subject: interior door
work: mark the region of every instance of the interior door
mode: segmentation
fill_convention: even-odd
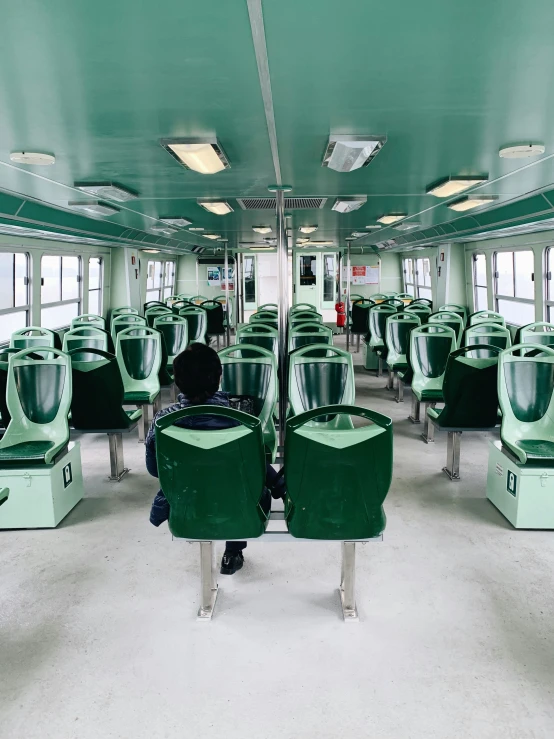
[[[297,282],[295,296],[295,303],[309,303],[315,306],[319,311],[320,305],[321,276],[318,269],[318,254],[307,254],[303,252],[297,255],[297,270],[296,274]]]

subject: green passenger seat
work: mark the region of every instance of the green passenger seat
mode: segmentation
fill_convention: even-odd
[[[71,329],[83,327],[96,327],[105,330],[105,319],[99,315],[93,314],[83,314],[71,320]]]
[[[150,308],[157,307],[167,308],[166,303],[158,300],[153,300],[151,301],[147,301],[147,302],[143,304],[143,313],[146,318],[146,313]]]
[[[505,320],[503,316],[496,312],[485,310],[481,310],[483,311],[478,311],[470,315],[469,320],[469,326],[473,326],[482,323],[497,323],[505,327]]]
[[[11,336],[9,347],[21,350],[31,348],[36,348],[55,347],[55,332],[45,328],[31,326],[14,332]],[[54,355],[49,353],[50,357]]]
[[[386,321],[385,338],[385,342],[387,350],[387,363],[392,373],[408,370],[408,361],[407,357],[410,341],[410,336],[413,329],[420,326],[420,321],[417,315],[404,312],[389,316]]]
[[[396,296],[397,298],[402,300],[405,304],[409,304],[413,301],[414,297],[412,294],[406,292],[404,293],[400,293]]]
[[[309,345],[298,349],[290,354],[289,379],[290,416],[295,416],[306,411],[324,406],[344,404],[353,405],[355,401],[355,387],[352,354],[332,346],[325,347],[325,356],[322,356],[324,347],[319,345]],[[351,428],[351,422],[348,416],[321,416],[316,425],[324,425],[328,428]]]
[[[315,311],[305,310],[300,311],[296,311],[289,315],[289,327],[292,328],[295,324],[306,323],[323,323],[323,319],[321,314]]]
[[[479,322],[465,330],[465,346],[476,346],[485,345],[476,351],[475,356],[479,358],[493,357],[497,354],[487,348],[491,346],[503,350],[510,347],[512,343],[510,330],[498,323]]]
[[[308,311],[317,312],[317,309],[315,305],[308,303],[298,303],[290,308],[289,315],[290,316],[295,313],[301,311]]]
[[[413,304],[416,305],[424,305],[430,308],[432,313],[432,306],[433,308],[432,300],[431,300],[427,298],[417,298],[413,300]]]
[[[267,303],[258,307],[258,311],[267,310],[278,313],[278,305],[275,303]]]
[[[351,315],[351,323],[350,330],[353,334],[366,335],[369,331],[369,319],[370,309],[375,305],[374,300],[362,298],[352,302]]]
[[[440,311],[431,315],[428,320],[429,324],[439,323],[447,326],[451,328],[455,331],[457,344],[458,348],[460,346],[465,326],[463,318],[456,313],[444,311]]]
[[[278,330],[264,324],[246,324],[237,329],[236,336],[236,343],[241,345],[250,344],[261,347],[277,355],[278,349]],[[256,352],[250,352],[251,357],[257,356]],[[248,356],[245,350],[243,348],[243,356]]]
[[[432,310],[429,306],[413,301],[405,307],[403,312],[406,312],[412,314],[417,315],[420,320],[422,326],[427,323],[432,313]]]
[[[394,307],[398,311],[403,311],[405,307],[405,304],[403,300],[396,297],[388,297],[382,304],[387,305]]]
[[[246,347],[239,344],[222,349],[219,353],[222,366],[222,376],[221,389],[233,396],[246,396],[252,400],[254,413],[261,421],[265,448],[272,461],[275,459],[277,448],[277,435],[273,417],[273,413],[277,400],[278,387],[277,372],[277,360],[275,354],[261,347],[251,345]]]
[[[199,306],[190,306],[179,309],[179,315],[187,320],[188,326],[188,339],[189,343],[198,342],[205,343],[206,338],[207,320],[207,314],[205,309]]]
[[[546,322],[535,322],[521,328],[520,335],[520,343],[530,343],[550,346],[554,346],[554,324]]]
[[[111,325],[111,335],[114,346],[116,345],[118,333],[130,327],[135,327],[146,326],[146,319],[138,314],[123,314],[113,318]]]
[[[208,336],[221,336],[225,334],[225,318],[222,304],[216,300],[205,300],[200,306],[206,310],[207,326],[206,332]]]
[[[438,324],[429,324],[412,330],[410,344],[410,359],[413,370],[412,391],[418,401],[426,403],[442,402],[443,398],[443,382],[448,358],[451,352],[457,349],[456,334],[452,328]]]
[[[288,351],[291,352],[303,346],[314,344],[333,344],[333,336],[332,329],[317,322],[309,323],[292,324],[289,333],[289,340]]]
[[[173,536],[193,540],[240,540],[259,537],[265,532],[268,517],[260,505],[265,483],[266,466],[261,421],[248,414],[228,408],[206,405],[182,409],[159,418],[155,423],[156,449],[160,485],[170,505],[169,528]],[[236,427],[218,430],[201,430],[184,428],[174,425],[178,421],[198,415],[208,415],[226,418],[237,423]]]
[[[382,359],[386,358],[385,336],[387,319],[392,316],[397,314],[397,310],[394,306],[381,303],[372,307],[369,314],[369,348],[375,351],[381,350],[384,355]]]
[[[153,328],[155,319],[160,316],[165,315],[169,315],[173,314],[172,309],[166,306],[162,305],[156,305],[150,307],[146,309],[145,313],[145,317],[146,323],[150,328]]]
[[[459,304],[445,304],[439,308],[439,312],[448,312],[455,313],[460,316],[463,320],[464,324],[464,329],[467,323],[468,312],[466,306]]]
[[[289,532],[296,538],[332,540],[359,540],[378,536],[384,531],[386,522],[383,504],[391,483],[393,459],[393,429],[391,419],[373,411],[349,405],[333,405],[300,414],[288,420],[285,444],[285,474],[287,493],[285,509]],[[314,423],[322,412],[327,417],[347,414],[348,426],[339,430],[331,430]],[[365,419],[367,425],[354,428],[350,417]]]
[[[110,321],[110,330],[113,323],[114,319],[122,315],[138,315],[138,310],[129,306],[125,306],[123,307],[119,307],[111,310]]]
[[[525,343],[516,345],[503,351],[500,356],[499,375],[499,400],[502,413],[501,441],[516,457],[521,464],[534,464],[544,466],[554,466],[554,348],[538,344]]]
[[[160,333],[167,352],[167,367],[172,369],[172,365],[175,357],[185,350],[188,344],[188,321],[182,316],[171,314],[158,315],[154,320],[153,328]]]
[[[370,298],[374,303],[379,304],[388,299],[389,295],[388,294],[380,293],[376,293],[372,295],[371,294]]]
[[[190,298],[190,301],[196,305],[200,305],[207,300],[208,300],[208,296],[199,295],[195,295]]]
[[[126,328],[117,334],[116,355],[125,391],[124,404],[152,404],[160,392],[160,383],[158,374],[161,366],[162,356],[161,336],[159,332],[144,326]]]
[[[34,348],[27,348],[15,354],[10,354],[9,359],[6,401],[11,420],[6,432],[0,441],[0,468],[14,465],[37,464],[51,464],[59,452],[63,450],[69,440],[68,416],[70,408],[72,389],[70,358],[60,350],[51,348],[46,359],[34,353]]]
[[[253,325],[260,323],[271,327],[278,330],[278,316],[275,312],[271,311],[263,310],[265,311],[259,311],[253,314],[250,318],[249,323]]]
[[[5,429],[10,424],[11,416],[7,404],[7,391],[9,371],[9,358],[11,354],[16,354],[21,350],[14,348],[10,348],[6,347],[0,350],[0,412],[1,426]]]
[[[104,350],[92,349],[86,351],[76,348],[70,350],[73,390],[71,404],[71,424],[78,431],[105,433],[126,431],[135,426],[142,413],[141,409],[127,412],[123,408],[124,388],[116,356]]]
[[[62,350],[67,353],[74,349],[86,349],[84,348],[98,349],[104,351],[108,351],[108,335],[106,331],[99,327],[95,327],[92,323],[88,325],[78,326],[65,333],[63,339]]]

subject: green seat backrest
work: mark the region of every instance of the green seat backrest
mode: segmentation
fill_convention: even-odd
[[[158,375],[162,360],[161,336],[159,332],[145,326],[127,328],[117,334],[116,349],[116,355],[126,395],[132,393],[143,393],[148,395],[153,399],[160,391],[160,383]]]
[[[143,304],[143,314],[146,315],[147,310],[153,307],[158,307],[167,308],[166,303],[158,300],[153,300],[151,301],[147,301],[147,302]]]
[[[380,303],[388,299],[389,295],[382,293],[377,293],[370,296],[371,301],[372,300],[376,303]]]
[[[369,347],[383,347],[384,343],[386,327],[386,322],[389,317],[397,313],[396,309],[392,306],[381,303],[370,308],[369,321],[369,330],[370,336]]]
[[[431,300],[427,298],[417,298],[412,302],[416,305],[425,305],[432,309],[432,300]]]
[[[91,326],[97,327],[105,330],[105,319],[99,315],[93,314],[83,314],[71,320],[71,329],[82,327]]]
[[[404,303],[413,301],[414,297],[414,296],[408,293],[399,293],[396,297],[399,299],[403,300]]]
[[[472,314],[469,318],[469,325],[472,326],[476,325],[479,323],[498,323],[505,327],[505,318],[498,313],[491,311],[483,310]]]
[[[522,328],[520,334],[520,343],[530,343],[550,346],[554,346],[554,324],[546,322],[536,322],[523,327]]]
[[[322,315],[314,311],[295,311],[294,313],[289,315],[289,323],[292,328],[295,324],[304,323],[323,323]]]
[[[331,540],[356,540],[379,536],[385,528],[386,521],[383,504],[391,483],[393,458],[393,432],[391,419],[375,412],[353,406],[335,405],[304,413],[288,420],[285,444],[285,475],[287,494],[285,510],[289,532],[296,538]],[[321,411],[327,416],[348,413],[349,427],[341,430],[331,430],[314,424]],[[351,417],[363,418],[370,424],[353,429]]]
[[[8,409],[6,400],[9,370],[9,358],[10,354],[16,354],[21,350],[14,348],[7,348],[7,347],[0,350],[0,415],[2,422],[2,427],[7,428],[11,419],[10,413]]]
[[[146,326],[146,319],[138,314],[122,314],[122,315],[114,317],[111,324],[111,333],[113,342],[115,347],[118,333],[130,327],[139,326]]]
[[[278,305],[275,303],[268,303],[258,307],[259,312],[260,311],[265,310],[269,310],[273,312],[278,312]]]
[[[191,296],[190,301],[198,305],[200,305],[207,300],[208,300],[208,296],[199,295],[195,295],[197,296]]]
[[[179,315],[187,320],[188,326],[188,339],[189,343],[198,342],[205,342],[207,323],[207,317],[206,310],[199,306],[194,307],[186,307],[179,310]]]
[[[398,310],[403,311],[405,307],[404,301],[396,297],[387,298],[383,303],[385,305],[389,305],[393,307]]]
[[[76,430],[125,430],[133,423],[123,409],[124,388],[116,356],[104,350],[91,349],[87,353],[76,347],[70,351],[73,390],[71,404],[71,423]]]
[[[111,310],[110,321],[110,331],[113,322],[116,317],[123,315],[138,315],[138,310],[134,308],[127,306],[123,307],[115,308]]]
[[[332,329],[319,323],[307,323],[293,324],[289,332],[289,344],[288,351],[290,352],[307,345],[312,344],[333,344],[333,338]]]
[[[457,348],[456,334],[450,327],[436,323],[422,326],[413,330],[411,334],[410,345],[410,361],[413,369],[412,390],[418,400],[436,400],[442,393],[443,382],[448,358],[451,352]]]
[[[158,317],[162,315],[172,315],[173,311],[169,307],[161,305],[156,305],[146,309],[145,314],[146,324],[152,329],[154,325],[154,320]]]
[[[188,321],[182,316],[177,316],[173,314],[167,314],[165,315],[158,315],[154,320],[153,328],[158,331],[162,336],[167,353],[167,361],[170,366],[173,362],[174,358],[186,349],[188,344]]]
[[[108,334],[101,328],[91,325],[87,326],[77,326],[64,334],[63,341],[62,350],[67,353],[74,349],[81,349],[85,348],[98,349],[104,351],[108,351]]]
[[[12,334],[10,340],[10,348],[15,348],[21,350],[31,348],[55,347],[55,335],[53,331],[45,328],[31,326],[17,331]],[[45,357],[47,355],[43,353]]]
[[[225,333],[224,312],[222,304],[216,300],[207,300],[202,303],[202,307],[206,310],[207,326],[206,330],[208,335],[221,335]]]
[[[180,538],[203,540],[226,540],[256,538],[262,535],[267,525],[267,518],[259,503],[264,489],[266,464],[260,419],[228,408],[206,405],[182,409],[159,418],[155,425],[157,459],[160,484],[170,506],[169,528],[173,535]],[[239,425],[222,430],[202,430],[182,428],[173,424],[197,415],[208,415],[222,417]]]
[[[289,381],[289,398],[291,415],[296,415],[321,406],[344,404],[353,405],[355,401],[355,389],[352,354],[332,346],[312,344],[298,349],[290,354]],[[324,423],[334,422],[333,424],[342,423],[345,419],[326,417],[319,422]]]
[[[417,315],[405,313],[391,315],[386,319],[385,342],[387,349],[387,364],[394,370],[407,367],[408,363],[407,357],[408,353],[411,333],[413,329],[420,326],[420,321]]]
[[[308,303],[298,303],[290,308],[289,315],[291,315],[296,312],[301,311],[306,311],[317,312],[317,309],[315,305]]]
[[[271,311],[258,311],[251,316],[249,322],[252,325],[259,323],[270,326],[276,329],[278,328],[278,316],[275,312]]]
[[[479,358],[488,358],[496,356],[495,351],[491,351],[486,347],[491,346],[496,347],[502,350],[511,347],[511,333],[507,328],[498,323],[491,323],[481,322],[469,327],[466,331],[465,340],[465,346],[470,346],[487,345],[475,351],[475,356]]]
[[[500,356],[499,369],[499,400],[502,413],[501,438],[504,445],[511,450],[522,464],[530,462],[553,466],[554,459],[554,348],[538,344],[525,343],[516,345],[503,351]]]
[[[456,334],[457,344],[459,348],[462,339],[464,328],[464,321],[462,317],[456,313],[445,311],[440,311],[429,316],[428,323],[430,324],[439,323],[447,326],[453,329]]]
[[[438,425],[445,427],[470,428],[489,428],[496,426],[498,415],[498,360],[501,350],[494,347],[489,347],[491,356],[487,358],[476,357],[480,350],[467,345],[451,353],[448,359],[443,384],[444,407],[438,417]]]
[[[237,331],[236,336],[236,343],[241,345],[250,344],[261,347],[277,355],[278,349],[278,330],[263,324],[249,324],[240,327]],[[256,352],[250,354],[251,357],[257,356]]]
[[[165,304],[169,307],[171,308],[175,302],[176,302],[182,299],[179,295],[172,295],[165,298]]]
[[[351,332],[358,334],[367,334],[369,330],[369,314],[370,310],[375,304],[373,300],[367,299],[353,301],[351,312]]]
[[[428,306],[423,304],[412,302],[404,308],[403,312],[408,312],[411,314],[417,315],[422,325],[427,323],[432,313],[432,309]]]
[[[439,312],[443,312],[443,311],[455,313],[463,319],[464,323],[464,329],[467,322],[468,312],[467,307],[463,305],[459,304],[445,304],[439,308]]]
[[[67,443],[69,439],[68,415],[70,407],[72,388],[70,358],[60,350],[51,348],[47,358],[39,357],[31,347],[9,356],[8,378],[6,399],[11,421],[4,435],[0,441],[0,450],[6,451],[9,447],[41,448],[44,452],[44,463],[50,464],[56,455]]]

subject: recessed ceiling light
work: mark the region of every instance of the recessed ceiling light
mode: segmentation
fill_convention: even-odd
[[[194,232],[201,232],[205,230],[203,227],[191,227],[189,230],[189,231]]]
[[[447,207],[455,211],[462,212],[485,205],[497,200],[498,196],[480,195],[474,194],[476,195],[469,195],[447,204]]]
[[[168,236],[170,236],[177,232],[176,231],[176,230],[168,227],[154,226],[149,229],[152,233]]]
[[[214,174],[230,167],[229,162],[216,138],[208,137],[206,138],[185,138],[163,139],[159,142],[176,160],[186,168],[204,174]]]
[[[368,235],[364,232],[353,232],[352,235],[355,239],[360,238],[367,236]]]
[[[373,225],[369,225],[365,227],[367,230],[371,230],[383,228],[382,227],[380,224],[375,224]]]
[[[268,245],[269,246],[264,246],[258,245],[260,246],[252,246],[251,245],[250,250],[255,251],[264,251],[270,249],[274,248],[273,247]]]
[[[431,194],[436,197],[445,198],[455,195],[476,185],[486,182],[487,177],[479,176],[475,177],[465,176],[455,176],[441,179],[429,186],[426,190],[427,194]]]
[[[75,183],[75,188],[99,198],[124,202],[138,198],[138,193],[129,189],[116,184],[112,182],[105,182],[103,183]]]
[[[267,226],[255,226],[251,228],[257,233],[264,234],[271,233],[272,229],[271,227]]]
[[[155,249],[142,249],[141,251],[145,252],[146,253],[150,253],[155,254],[159,253],[159,250]]]
[[[322,240],[320,241],[311,241],[311,245],[319,247],[320,246],[331,246],[335,245],[333,241],[326,241]]]
[[[310,239],[308,238],[299,238],[296,240],[296,244],[301,246],[305,244],[310,242]]]
[[[345,197],[337,198],[331,209],[342,213],[348,213],[356,210],[362,207],[367,201],[367,196],[362,196],[358,197]]]
[[[318,229],[318,225],[311,225],[309,226],[300,226],[298,230],[302,233],[307,234],[309,234],[314,232]]]
[[[380,150],[386,141],[386,137],[378,136],[331,135],[321,165],[339,172],[349,172],[368,165]]]
[[[85,215],[100,216],[108,216],[119,212],[119,209],[115,207],[99,201],[72,201],[68,203],[68,208]]]
[[[395,229],[401,231],[406,231],[419,228],[422,226],[419,222],[415,222],[411,221],[413,222],[408,222],[397,224],[399,225],[394,226]]]
[[[214,214],[219,215],[224,215],[234,211],[232,208],[226,201],[204,200],[197,200],[197,203],[206,210]]]
[[[204,236],[202,237],[212,240],[217,240],[221,238],[221,235],[217,234],[206,233],[201,235]]]
[[[165,217],[158,219],[167,225],[179,228],[183,228],[191,224],[192,222],[182,217]]]
[[[55,164],[55,157],[49,154],[34,152],[14,152],[10,154],[10,160],[15,163],[28,165],[47,166]]]
[[[407,214],[388,214],[384,215],[378,219],[379,222],[386,225],[390,225],[402,220],[407,217]]]
[[[265,238],[262,240],[268,244],[275,245],[277,244],[277,238]]]
[[[508,158],[512,159],[527,158],[542,155],[545,151],[545,146],[541,144],[536,144],[527,143],[523,144],[518,144],[501,148],[498,155],[502,158]]]

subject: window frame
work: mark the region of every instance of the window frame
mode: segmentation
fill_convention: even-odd
[[[153,300],[160,302],[164,302],[170,296],[175,294],[175,286],[177,267],[177,261],[170,259],[147,259],[146,274],[145,297],[145,302],[149,302]],[[159,287],[148,288],[149,272],[150,264],[161,264],[161,271]],[[166,280],[169,268],[168,265],[173,265],[172,280],[171,284],[166,284]],[[154,293],[157,293],[157,297],[148,296]],[[168,292],[167,296],[164,295]]]
[[[0,309],[0,320],[5,316],[15,313],[25,312],[25,325],[20,328],[26,327],[30,325],[31,307],[31,260],[29,252],[14,250],[15,251],[2,250],[1,254],[7,254],[12,255],[13,259],[12,288],[13,306],[8,308]],[[16,296],[16,255],[23,255],[25,260],[26,272],[24,279],[24,285],[26,289],[26,304],[15,306]],[[0,344],[3,344],[10,339],[8,338],[4,340],[0,340]]]
[[[67,253],[51,253],[45,252],[40,255],[40,260],[39,264],[40,272],[40,288],[41,292],[40,303],[40,324],[42,327],[42,314],[44,309],[66,306],[77,304],[77,316],[82,315],[83,299],[83,259],[82,255]],[[59,276],[60,280],[59,287],[61,300],[45,303],[42,302],[42,289],[44,285],[44,279],[42,267],[44,257],[56,257],[60,259],[60,272]],[[78,266],[77,281],[77,297],[67,299],[63,300],[63,258],[76,258]],[[55,331],[70,324],[64,324],[50,329]]]
[[[554,283],[551,272],[549,270],[550,254],[552,251],[553,267],[554,265],[554,246],[550,246],[545,249],[544,260],[544,320],[551,323],[554,318],[554,287],[552,291],[553,295],[550,295],[551,291],[550,288]]]
[[[535,312],[536,300],[536,285],[534,267],[534,252],[532,248],[526,247],[520,247],[518,248],[497,250],[493,252],[493,286],[494,310],[502,315],[499,309],[499,300],[521,304],[532,305]],[[516,278],[515,255],[518,252],[530,252],[533,258],[533,268],[532,277],[534,298],[522,298],[516,296]],[[499,254],[512,254],[513,296],[507,296],[499,293],[498,288],[499,272],[497,268],[497,258]],[[526,323],[517,324],[512,321],[505,321],[511,325],[518,326],[526,325]],[[535,319],[535,316],[533,316],[532,323]]]
[[[406,293],[410,293],[409,287],[413,288],[412,289],[412,293],[415,299],[417,297],[416,288],[416,282],[414,258],[412,257],[404,257],[402,261],[402,265],[404,278],[404,290]],[[410,261],[412,265],[411,272],[413,281],[409,282],[407,277],[408,271],[406,267],[406,262]]]
[[[433,296],[432,289],[431,257],[426,256],[422,256],[413,258],[414,272],[414,280],[416,292],[415,297],[418,298],[425,298],[432,301]],[[427,261],[429,265],[429,285],[421,284],[419,278],[418,261],[424,262]],[[420,291],[422,290],[429,291],[430,295],[422,295]]]
[[[88,274],[87,293],[87,310],[90,314],[90,297],[91,293],[96,292],[99,294],[99,311],[97,315],[103,316],[103,294],[104,272],[104,257],[100,255],[89,255],[87,265]],[[97,259],[99,262],[99,279],[98,288],[90,288],[90,265],[92,259]]]
[[[488,310],[489,301],[488,303],[489,293],[488,284],[483,285],[477,284],[477,258],[482,256],[485,260],[485,282],[487,282],[487,260],[485,252],[474,252],[472,255],[472,276],[474,311],[484,310]],[[485,288],[487,296],[485,308],[480,308],[478,304],[477,293],[477,288]]]

